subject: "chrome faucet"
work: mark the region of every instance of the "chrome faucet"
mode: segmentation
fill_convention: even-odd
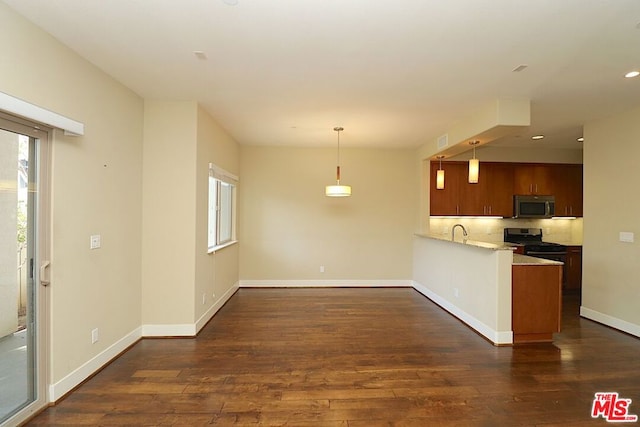
[[[462,224],[456,224],[452,227],[451,234],[451,240],[453,241],[455,237],[455,231],[456,227],[460,227],[462,230],[464,238],[465,238],[469,235],[468,234],[465,228]]]

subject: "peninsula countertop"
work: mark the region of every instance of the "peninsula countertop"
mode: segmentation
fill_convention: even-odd
[[[471,246],[493,250],[515,250],[518,245],[516,244],[506,242],[494,243],[485,242],[459,238],[454,240],[452,240],[442,235],[435,235],[416,233],[415,235],[420,237],[448,242],[456,244]],[[513,265],[563,265],[562,262],[550,260],[525,255],[515,254],[514,252],[513,259]]]
[[[515,250],[516,245],[509,243],[502,242],[498,243],[492,243],[479,241],[468,239],[464,239],[459,237],[454,240],[442,235],[434,235],[428,234],[416,233],[415,235],[420,237],[437,240],[444,241],[452,243],[460,244],[494,250]]]

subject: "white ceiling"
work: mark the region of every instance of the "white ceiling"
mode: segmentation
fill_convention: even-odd
[[[499,142],[505,145],[530,144],[530,135],[544,133],[548,137],[536,144],[564,147],[574,146],[583,123],[640,105],[640,78],[624,79],[625,72],[640,68],[640,0],[236,0],[182,0],[1,0],[146,99],[196,100],[241,144],[316,146],[336,144],[335,125],[343,125],[342,146],[417,147],[435,138],[480,107],[497,98],[520,97],[531,99],[531,126],[516,137]],[[203,51],[208,59],[199,59],[193,52]],[[528,65],[522,72],[512,71],[520,65]]]

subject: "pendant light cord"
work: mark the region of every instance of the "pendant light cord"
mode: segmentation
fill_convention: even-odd
[[[345,129],[341,127],[335,127],[334,129],[338,134],[337,155],[337,171],[336,175],[337,179],[337,183],[339,184],[340,178],[340,132]]]

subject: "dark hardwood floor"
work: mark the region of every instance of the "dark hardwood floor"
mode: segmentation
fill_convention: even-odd
[[[631,400],[630,414],[640,414],[640,340],[579,317],[577,295],[568,295],[564,302],[563,330],[553,343],[497,348],[420,294],[409,288],[337,288],[329,289],[240,289],[195,339],[144,339],[68,396],[32,420],[28,425],[195,425],[336,426],[489,426],[552,425],[565,426],[608,425],[604,418],[590,418],[594,393],[611,391]]]

